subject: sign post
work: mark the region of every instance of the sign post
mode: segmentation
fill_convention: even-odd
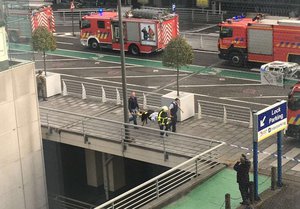
[[[73,13],[75,8],[74,1],[71,1],[70,6],[71,13],[72,23],[72,35],[75,36],[74,29],[74,14]]]
[[[258,142],[263,140],[276,133],[277,133],[277,145],[278,175],[278,186],[281,187],[282,183],[282,172],[281,165],[282,167],[281,156],[281,152],[282,130],[286,129],[287,125],[287,105],[286,101],[280,101],[262,110],[253,113],[253,164],[254,174],[253,172],[254,178],[254,194],[255,200],[259,200],[258,191]]]

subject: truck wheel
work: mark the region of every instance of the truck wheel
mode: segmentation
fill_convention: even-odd
[[[89,46],[90,48],[95,50],[99,48],[99,46],[98,42],[94,39],[89,41]]]
[[[11,42],[15,43],[19,42],[19,37],[17,32],[16,31],[12,31],[11,33],[10,31],[9,37]]]
[[[133,44],[131,46],[130,44],[129,51],[132,55],[137,55],[141,52],[140,51],[137,45]]]
[[[234,52],[230,54],[230,60],[232,64],[233,65],[239,67],[243,65],[244,61],[244,59],[241,53],[237,52]]]

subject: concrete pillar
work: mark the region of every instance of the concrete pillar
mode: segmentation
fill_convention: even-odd
[[[85,149],[85,155],[86,165],[87,183],[89,186],[98,187],[101,185],[103,185],[103,180],[102,161],[102,157],[100,152],[98,152],[91,150]]]
[[[103,167],[104,187],[107,187],[110,192],[113,192],[125,186],[125,171],[124,162],[122,157],[114,156],[107,154],[103,153]]]

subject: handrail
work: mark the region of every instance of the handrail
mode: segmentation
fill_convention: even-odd
[[[199,101],[201,103],[214,104],[215,105],[228,106],[236,108],[246,109],[249,110],[249,107],[247,107],[235,105],[223,103],[214,102],[199,100],[197,100],[199,104]]]
[[[161,179],[162,178],[166,177],[173,172],[180,170],[182,170],[182,167],[190,163],[194,163],[198,162],[199,158],[207,154],[220,147],[224,145],[224,143],[222,143],[218,145],[200,154],[199,154],[192,158],[178,165],[159,175],[153,178],[126,192],[112,199],[101,205],[94,208],[95,209],[102,209],[106,207],[111,205],[114,206],[114,203],[119,200],[127,196],[128,195],[138,191],[140,189],[153,183],[155,183]],[[160,188],[155,188],[158,189]]]
[[[67,207],[73,209],[91,209],[97,206],[95,206],[95,205],[81,201],[71,198],[60,195],[53,194],[49,194],[48,196],[50,200],[54,200],[53,201],[61,206],[65,206],[61,208],[65,208],[67,205]]]

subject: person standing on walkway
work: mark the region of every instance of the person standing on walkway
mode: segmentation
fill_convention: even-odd
[[[157,119],[159,126],[160,130],[164,130],[164,128],[166,132],[167,131],[169,130],[169,123],[168,112],[168,108],[167,106],[163,106],[161,110],[159,111]],[[163,138],[165,133],[167,137],[168,135],[168,134],[162,131],[160,133],[161,138],[162,136]]]
[[[131,92],[131,95],[128,100],[128,107],[130,114],[131,112],[131,117],[129,118],[129,122],[133,121],[136,126],[137,124],[137,114],[139,111],[139,107],[137,99],[135,92]]]
[[[244,154],[242,154],[240,158],[240,161],[236,162],[235,166],[234,164],[234,169],[237,173],[237,182],[239,185],[239,189],[242,197],[242,201],[240,204],[244,205],[248,205],[249,203],[249,196],[250,198],[249,189],[249,171],[251,166],[251,162],[248,160]]]
[[[172,132],[176,132],[177,115],[178,109],[180,109],[179,105],[180,103],[180,102],[179,98],[177,98],[172,102],[171,103],[169,107],[169,113],[171,120],[171,125],[170,123],[171,130]]]
[[[43,71],[41,70],[39,70],[37,76],[36,75],[37,84],[38,98],[42,97],[43,101],[47,101],[46,96],[46,79],[44,75],[43,76]]]

